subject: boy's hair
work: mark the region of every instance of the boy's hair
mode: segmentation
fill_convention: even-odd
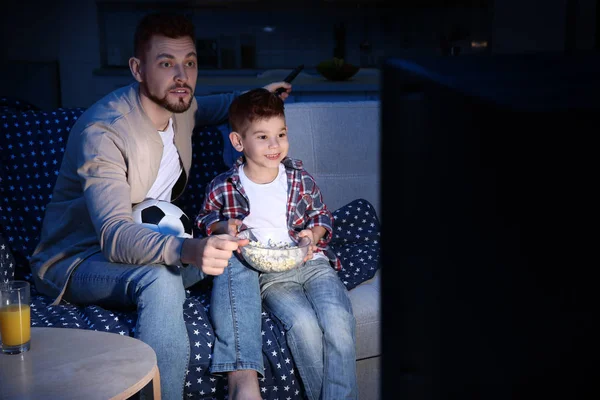
[[[279,116],[284,117],[284,105],[283,100],[273,93],[263,88],[257,88],[242,94],[234,99],[229,108],[228,116],[231,129],[239,133],[243,136],[245,131],[251,123],[255,121]]]
[[[184,15],[172,13],[159,12],[145,15],[138,24],[134,36],[134,56],[138,58],[142,59],[152,36],[156,35],[160,35],[175,39],[183,37],[190,37],[195,43],[195,29],[191,20]]]

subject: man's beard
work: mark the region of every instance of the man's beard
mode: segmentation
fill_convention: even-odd
[[[161,98],[151,93],[146,83],[147,82],[141,82],[142,87],[147,97],[157,104],[161,106],[167,110],[174,113],[182,113],[188,110],[192,104],[193,96],[193,92],[192,88],[187,85],[180,86],[176,86],[168,89],[167,93]],[[176,103],[172,103],[168,101],[168,92],[178,88],[186,88],[190,91],[191,95],[189,100],[187,104],[183,98],[178,99]]]

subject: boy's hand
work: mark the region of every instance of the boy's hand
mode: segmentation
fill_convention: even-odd
[[[308,261],[308,260],[312,259],[313,255],[313,252],[317,250],[317,246],[315,244],[314,235],[312,230],[310,229],[304,229],[298,233],[299,238],[300,237],[308,237],[310,240],[310,244],[309,244],[307,253],[303,260],[303,263]]]
[[[232,218],[226,221],[218,221],[211,225],[212,234],[228,234],[232,236],[236,236],[239,232],[239,228],[242,224],[242,220]]]
[[[233,218],[231,218],[227,221],[227,225],[226,230],[229,235],[233,236],[237,236],[239,232],[239,228],[240,228],[242,224],[242,220],[237,219]]]
[[[242,220],[237,219],[233,218],[228,219],[230,220],[224,221],[219,221],[214,223],[211,228],[213,235],[224,235],[237,236],[239,232],[239,228],[242,224]],[[238,248],[237,251],[239,253],[242,251]]]

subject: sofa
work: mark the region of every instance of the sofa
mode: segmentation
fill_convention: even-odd
[[[324,200],[334,215],[334,234],[331,245],[340,257],[344,268],[337,273],[348,289],[357,323],[357,368],[360,400],[380,400],[381,367],[380,308],[380,221],[381,215],[379,195],[379,103],[375,101],[308,103],[286,103],[286,115],[289,128],[290,156],[302,159],[306,168],[315,178],[322,189]],[[133,336],[137,312],[130,310],[109,310],[93,305],[83,306],[63,301],[57,306],[51,306],[52,299],[36,291],[29,266],[29,259],[38,240],[45,207],[51,196],[70,128],[85,108],[60,108],[42,111],[24,100],[0,96],[0,280],[23,279],[32,282],[32,326],[102,330],[117,334]],[[208,374],[208,369],[214,334],[209,316],[211,279],[206,279],[187,291],[184,313],[190,340],[191,356],[185,385],[186,399],[205,399],[224,398],[226,394],[226,379]],[[194,131],[193,148],[193,163],[186,192],[175,202],[188,216],[194,218],[203,199],[205,186],[215,175],[227,169],[238,155],[229,143],[227,124],[216,126],[197,126]],[[304,399],[304,391],[285,339],[284,328],[276,318],[264,311],[262,316],[263,348],[266,375],[259,382],[264,399]]]

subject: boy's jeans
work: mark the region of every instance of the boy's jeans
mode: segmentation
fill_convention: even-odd
[[[170,400],[183,398],[185,376],[189,361],[190,349],[188,335],[183,316],[183,304],[185,300],[185,288],[189,287],[203,279],[204,275],[199,269],[191,265],[186,268],[168,267],[164,265],[153,265],[141,266],[109,263],[100,252],[80,263],[71,276],[64,297],[68,301],[81,305],[94,304],[109,309],[137,308],[138,317],[135,329],[135,337],[150,345],[155,351],[161,379],[161,398]],[[253,349],[240,355],[249,358],[238,360],[230,371],[244,366],[258,365],[257,370],[262,374],[263,359],[261,349],[260,323],[261,305],[259,296],[245,298],[250,293],[258,293],[258,279],[255,272],[244,274],[245,270],[237,271],[226,267],[224,275],[227,279],[214,279],[211,306],[213,325],[236,327],[243,330],[247,325],[246,318],[258,319],[258,352],[254,335],[240,334],[235,330],[238,347]],[[229,347],[216,345],[212,357],[213,362],[230,364]],[[234,315],[231,314],[232,308],[214,309],[215,299],[216,292],[221,303],[232,300]],[[243,341],[249,339],[248,344]]]
[[[261,314],[262,310],[257,271],[248,268],[238,260],[237,255],[230,257],[229,264],[223,274],[214,277],[211,299],[210,313],[216,337],[210,369],[211,373],[218,374],[229,371],[244,369],[252,369],[257,371],[260,376],[264,378],[263,354],[262,356]]]
[[[262,273],[259,278],[264,307],[270,311],[285,325],[287,342],[310,400],[334,400],[357,399],[355,333],[355,320],[346,288],[326,259],[311,259],[301,267],[279,273]]]

